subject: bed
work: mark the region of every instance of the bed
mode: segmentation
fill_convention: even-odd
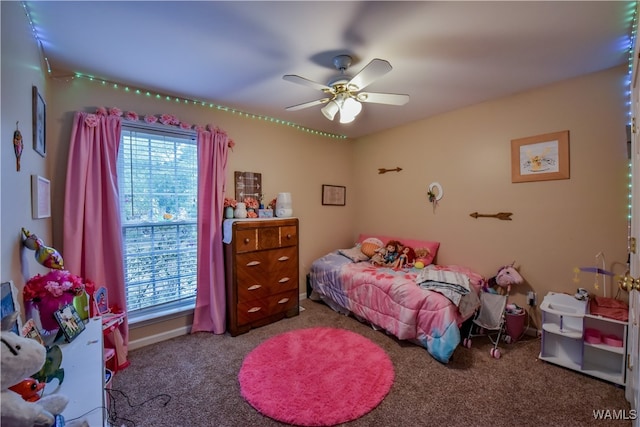
[[[460,325],[471,317],[480,304],[478,296],[484,279],[481,275],[463,266],[433,264],[440,244],[435,242],[379,236],[361,235],[354,247],[333,251],[312,262],[309,275],[312,299],[321,300],[337,312],[352,315],[361,321],[369,323],[375,329],[382,329],[402,340],[407,340],[424,347],[436,360],[447,364],[460,341]],[[424,268],[409,266],[397,269],[384,266],[377,266],[371,263],[371,242],[386,242],[398,240],[405,246],[427,250],[427,255],[417,259],[424,264]],[[457,288],[466,283],[467,292]]]

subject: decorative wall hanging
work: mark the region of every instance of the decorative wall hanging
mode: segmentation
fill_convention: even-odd
[[[511,140],[511,159],[512,183],[536,181],[567,179],[570,177],[569,162],[569,130],[558,132]]]
[[[380,168],[378,169],[379,173],[378,171],[379,174],[383,174],[387,172],[394,172],[392,171],[398,172],[402,171],[402,168],[398,167],[397,167],[393,169]]]
[[[259,173],[234,171],[235,200],[243,202],[244,199],[249,197],[254,198],[259,201],[261,200],[263,194],[262,189],[261,174]]]
[[[50,181],[43,177],[36,175],[32,175],[31,185],[32,199],[32,218],[35,219],[47,218],[51,216],[50,189]]]
[[[470,216],[477,219],[482,217],[485,218],[496,218],[502,220],[512,220],[511,215],[513,214],[510,212],[500,212],[496,214],[480,214],[477,212],[475,212],[470,214]]]
[[[322,185],[322,205],[345,206],[346,204],[346,186]]]
[[[32,109],[33,131],[33,149],[44,158],[46,155],[46,105],[36,86],[32,86]]]
[[[23,149],[23,141],[21,133],[18,127],[19,122],[17,120],[16,125],[16,129],[13,135],[13,145],[14,151],[16,158],[16,171],[20,171],[20,159]]]
[[[443,196],[443,190],[441,185],[437,182],[433,182],[429,185],[427,194],[429,202],[432,204],[434,213],[438,203],[442,198]]]
[[[34,255],[37,262],[44,266],[53,270],[64,270],[64,262],[60,253],[54,248],[46,246],[42,240],[36,235],[24,228],[22,228],[22,232],[25,237],[22,244],[29,249],[35,251]]]

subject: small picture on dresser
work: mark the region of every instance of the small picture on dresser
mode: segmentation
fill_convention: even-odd
[[[85,328],[85,324],[81,319],[75,308],[72,304],[68,304],[55,312],[54,315],[67,341],[70,342],[78,336]]]

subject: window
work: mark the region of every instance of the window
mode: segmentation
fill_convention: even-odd
[[[127,306],[130,319],[152,318],[193,307],[196,293],[197,265],[197,148],[194,132],[159,129],[153,126],[123,123],[118,163],[118,181],[120,197]]]

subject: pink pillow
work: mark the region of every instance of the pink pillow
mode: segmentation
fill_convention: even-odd
[[[426,241],[411,239],[407,239],[395,237],[384,236],[365,234],[361,234],[358,239],[358,242],[362,243],[365,239],[373,237],[380,239],[384,244],[391,240],[396,240],[402,243],[403,245],[411,247],[415,250],[419,248],[425,248],[429,250],[429,254],[421,259],[425,266],[434,263],[440,243],[441,242],[430,241]]]

